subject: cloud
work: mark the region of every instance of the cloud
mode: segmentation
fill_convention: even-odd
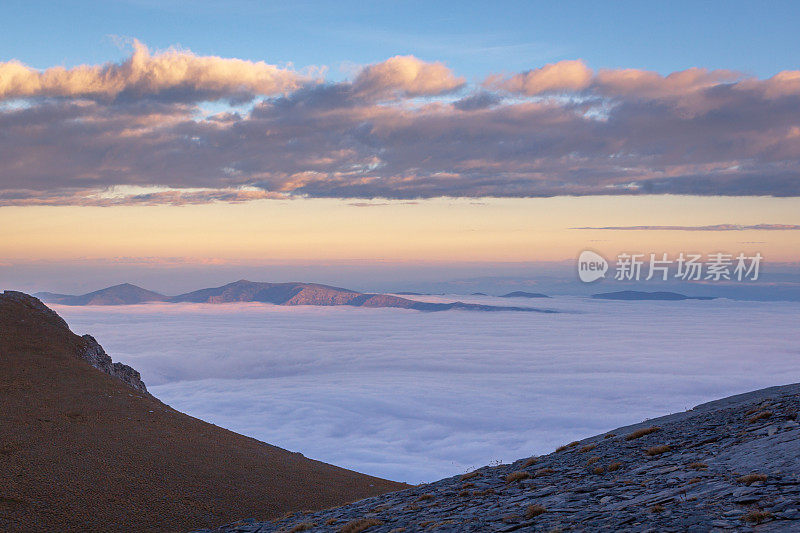
[[[347,80],[333,82],[308,78],[264,63],[200,56],[179,49],[153,54],[137,42],[133,56],[123,63],[37,72],[15,63],[3,63],[0,90],[7,102],[0,102],[0,128],[6,136],[0,146],[0,205],[104,205],[233,201],[264,198],[331,197],[357,200],[447,197],[542,197],[562,195],[623,195],[646,194],[800,196],[800,73],[787,71],[764,80],[725,70],[689,69],[667,75],[634,69],[606,69],[595,72],[579,60],[559,62],[516,74],[490,77],[481,87],[471,87],[443,64],[400,55],[362,68]],[[239,101],[255,97],[251,104],[209,113],[199,104],[208,99]],[[107,198],[106,191],[121,187],[150,188],[157,192]]]
[[[797,303],[713,301],[701,302],[601,302],[574,298],[554,299],[553,305],[580,312],[533,316],[527,313],[487,314],[450,312],[428,315],[392,309],[293,308],[263,305],[143,305],[120,308],[57,308],[76,332],[93,334],[111,356],[140,370],[149,390],[172,407],[221,426],[324,461],[376,475],[416,483],[461,473],[497,460],[508,462],[535,454],[549,453],[562,444],[665,413],[682,411],[704,401],[797,379],[796,338]]]
[[[395,56],[380,63],[368,66],[359,72],[353,83],[353,88],[357,94],[382,95],[400,93],[406,96],[413,96],[436,95],[451,92],[463,86],[465,82],[464,78],[457,77],[444,64],[437,62],[432,63],[423,61],[413,56]]]
[[[484,91],[480,91],[458,100],[452,104],[457,109],[464,111],[470,111],[484,109],[498,104],[502,101],[502,97],[495,93]]]
[[[668,96],[678,96],[685,97],[687,93],[742,79],[743,74],[728,70],[710,70],[702,68],[691,68],[664,76],[655,72],[636,69],[603,69],[596,73],[589,68],[582,60],[566,60],[509,76],[495,75],[489,76],[483,84],[487,87],[532,96],[548,93],[566,92],[577,93],[582,92],[603,94],[610,96],[629,96],[649,98],[656,98]]]
[[[611,69],[599,70],[592,84],[599,92],[614,96],[622,96],[627,95],[642,98],[680,97],[682,100],[690,93],[714,87],[725,83],[737,81],[742,78],[742,74],[734,71],[724,70],[710,70],[702,68],[690,68],[685,70],[674,72],[666,76],[654,72],[635,69]]]
[[[800,230],[800,225],[786,224],[762,224],[748,225],[726,224],[719,224],[717,225],[691,226],[620,226],[598,227],[579,227],[570,229],[589,230],[636,230],[659,231],[749,231],[753,230],[760,231],[796,231]]]
[[[71,205],[108,207],[126,205],[180,205],[203,204],[214,202],[239,203],[255,200],[272,199],[291,199],[289,195],[257,189],[251,190],[239,188],[225,188],[223,189],[178,189],[158,190],[118,194],[110,194],[108,189],[62,191],[49,194],[37,191],[21,190],[0,192],[0,206],[66,206]]]
[[[295,72],[265,63],[210,56],[198,56],[187,50],[173,49],[153,54],[141,42],[133,40],[133,54],[122,63],[110,63],[103,65],[83,65],[72,68],[53,67],[40,72],[14,60],[0,64],[0,99],[41,97],[94,98],[108,100],[128,98],[158,97],[181,101],[211,100],[221,98],[248,99],[255,95],[271,95],[298,88],[307,78]]]
[[[566,60],[556,63],[550,64],[505,78],[498,75],[491,76],[485,84],[490,87],[503,89],[510,92],[532,95],[536,95],[547,92],[579,91],[588,87],[592,80],[593,72],[580,60]]]

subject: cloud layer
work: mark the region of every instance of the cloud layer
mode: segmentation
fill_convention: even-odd
[[[14,61],[0,63],[0,159],[5,163],[0,179],[0,205],[166,203],[172,204],[299,196],[352,198],[505,197],[613,194],[800,195],[800,71],[785,71],[765,80],[730,71],[693,68],[667,75],[635,69],[592,70],[580,60],[564,61],[513,74],[492,76],[472,85],[442,64],[400,55],[362,68],[349,80],[335,82],[266,63],[197,55],[176,49],[153,53],[136,41],[132,55],[121,63],[35,70]],[[136,187],[140,192],[120,196],[109,194],[109,188]]]
[[[796,330],[800,304],[785,302],[615,302],[573,298],[554,298],[549,305],[580,312],[548,315],[521,313],[486,314],[459,312],[425,314],[389,309],[293,308],[263,305],[146,305],[110,308],[57,307],[75,332],[94,334],[110,355],[140,370],[149,390],[176,409],[310,457],[376,475],[411,482],[430,481],[488,464],[549,452],[561,444],[666,413],[682,411],[704,401],[767,386],[798,381]],[[475,301],[496,303],[507,299],[480,298]]]

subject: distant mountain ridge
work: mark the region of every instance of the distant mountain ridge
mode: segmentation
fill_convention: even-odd
[[[36,293],[35,296],[44,302],[78,306],[85,305],[127,305],[157,301],[168,301],[169,297],[128,283],[124,283],[81,295],[69,295],[45,292]]]
[[[82,295],[67,295],[51,293],[36,293],[45,302],[66,305],[126,305],[150,302],[166,302],[179,303],[183,302],[204,303],[260,302],[288,306],[306,305],[319,306],[347,306],[373,308],[398,308],[425,311],[463,310],[484,311],[511,311],[556,312],[527,307],[485,305],[460,302],[423,302],[388,294],[362,293],[347,289],[320,284],[295,282],[281,283],[257,282],[241,280],[218,287],[201,289],[176,296],[170,297],[126,283]]]
[[[626,290],[614,292],[595,294],[591,297],[597,299],[622,300],[630,300],[628,301],[645,300],[673,301],[688,300],[712,300],[716,297],[698,296],[689,296],[673,292],[662,291],[650,292]]]
[[[541,293],[534,293],[522,291],[515,291],[500,296],[500,297],[507,298],[519,297],[526,298],[550,298],[549,296]]]

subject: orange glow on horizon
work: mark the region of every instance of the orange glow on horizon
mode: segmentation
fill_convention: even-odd
[[[201,262],[344,262],[348,261],[435,262],[501,262],[570,260],[587,247],[612,256],[620,251],[659,252],[760,252],[770,261],[797,261],[800,257],[800,231],[720,231],[584,230],[571,228],[639,225],[800,224],[800,199],[641,196],[526,199],[440,199],[415,202],[358,202],[339,200],[267,200],[236,204],[222,203],[184,206],[78,207],[5,207],[0,210],[0,222],[7,230],[0,239],[5,261],[68,260],[84,258],[146,257],[155,262],[181,257]]]

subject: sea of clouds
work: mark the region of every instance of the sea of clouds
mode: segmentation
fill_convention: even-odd
[[[429,313],[408,310],[337,307],[283,307],[265,304],[154,304],[114,307],[54,307],[77,333],[92,333],[114,359],[138,368],[151,392],[174,408],[216,424],[320,460],[386,478],[416,483],[461,473],[482,465],[551,452],[557,445],[664,414],[684,410],[705,401],[758,388],[800,381],[800,303],[729,301],[633,302],[601,301],[575,297],[535,300],[474,297],[465,300],[484,303],[544,306],[566,311],[558,314],[453,311]],[[425,297],[429,300],[446,301],[447,297]]]

